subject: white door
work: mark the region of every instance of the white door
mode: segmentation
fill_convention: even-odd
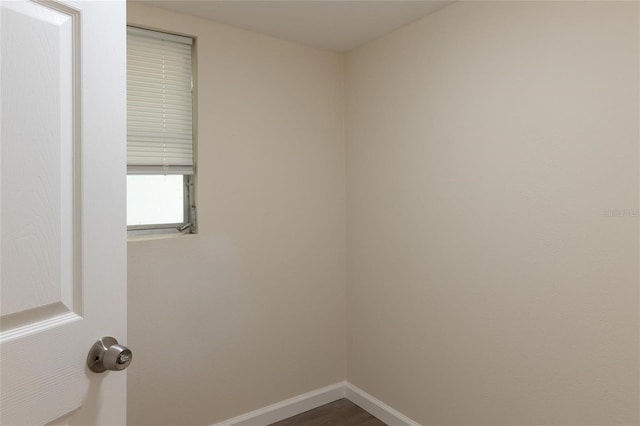
[[[0,174],[0,380],[0,423],[4,425],[33,425],[50,423],[118,425],[126,423],[126,371],[94,373],[87,368],[87,355],[92,344],[99,338],[111,335],[126,345],[126,224],[125,219],[126,137],[126,10],[124,1],[1,0],[0,5],[0,103],[1,107]]]

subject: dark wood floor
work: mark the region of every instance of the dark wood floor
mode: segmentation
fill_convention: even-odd
[[[331,426],[386,426],[386,424],[376,418],[358,406],[346,399],[341,399],[270,425],[271,426]]]

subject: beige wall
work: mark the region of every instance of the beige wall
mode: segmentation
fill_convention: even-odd
[[[150,424],[199,425],[210,424],[345,379],[345,176],[343,126],[342,56],[197,19],[129,3],[128,23],[197,36],[199,84],[198,203],[199,235],[129,243],[129,344],[136,358],[129,371],[128,421],[132,425]]]
[[[638,153],[638,3],[458,2],[426,18],[348,54],[343,98],[343,63],[339,55],[136,4],[129,4],[129,23],[198,36],[199,86],[199,235],[129,243],[129,344],[135,349],[135,362],[129,370],[129,424],[210,424],[345,379],[418,421],[428,424],[638,424]],[[348,327],[345,323],[345,233],[349,242]],[[348,174],[345,178],[344,134],[347,139]],[[345,230],[345,179],[349,200]],[[345,328],[348,334],[348,357],[345,352]],[[346,128],[342,116],[346,98]]]
[[[428,425],[638,424],[638,115],[638,2],[460,2],[348,54],[346,67],[349,270],[348,307],[348,380],[417,421]],[[626,210],[635,217],[606,217],[605,210]]]

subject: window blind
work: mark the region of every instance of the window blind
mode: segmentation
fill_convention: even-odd
[[[193,174],[194,168],[193,156],[192,113],[192,38],[179,36],[129,27],[127,38],[127,114],[128,118],[127,133],[127,165],[129,174]]]

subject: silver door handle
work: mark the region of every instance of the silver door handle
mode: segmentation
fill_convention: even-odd
[[[101,373],[109,370],[114,371],[118,371],[126,369],[132,361],[132,351],[124,345],[119,344],[115,338],[107,336],[95,342],[89,352],[87,359],[87,364],[90,370],[97,373]]]

